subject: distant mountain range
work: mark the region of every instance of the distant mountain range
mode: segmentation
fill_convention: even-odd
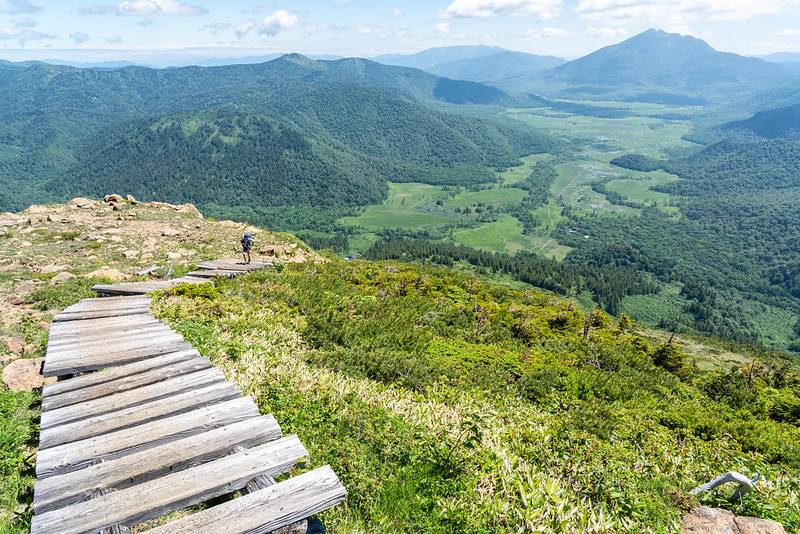
[[[393,54],[375,57],[375,61],[385,64],[418,68],[436,75],[454,79],[468,80],[496,85],[564,64],[566,60],[552,56],[545,56],[513,51],[491,46],[454,46],[428,49],[412,55]]]
[[[615,45],[609,46],[570,62],[559,58],[514,52],[497,47],[479,46],[463,46],[434,48],[410,55],[387,55],[374,58],[378,62],[418,68],[443,77],[476,81],[497,87],[511,94],[532,93],[553,98],[607,98],[644,101],[680,105],[694,105],[738,99],[760,92],[797,84],[800,54],[778,54],[761,59],[716,51],[701,39],[651,29]]]
[[[322,209],[340,210],[379,201],[386,192],[386,181],[418,181],[446,185],[473,185],[495,179],[489,168],[515,165],[521,155],[554,150],[560,143],[544,135],[505,126],[489,120],[444,113],[430,106],[444,104],[501,104],[509,96],[499,89],[473,82],[441,78],[417,69],[389,66],[358,58],[319,62],[294,53],[266,63],[217,67],[86,69],[38,63],[26,66],[5,63],[0,72],[0,211],[21,209],[36,201],[61,200],[73,196],[102,196],[111,184],[142,197],[192,202],[207,207],[210,215],[233,205],[252,220],[265,221],[267,207],[273,209],[270,221],[277,225],[287,217],[287,202],[317,217]]]

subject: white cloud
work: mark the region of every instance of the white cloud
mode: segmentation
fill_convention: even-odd
[[[253,14],[265,13],[269,12],[274,10],[276,6],[271,3],[260,5],[241,11],[244,13]]]
[[[115,13],[117,12],[118,6],[111,4],[105,4],[101,5],[83,5],[77,8],[78,13],[82,15],[101,15]]]
[[[382,33],[382,29],[375,25],[367,25],[365,26],[360,26],[355,29],[355,32],[360,35],[378,35]]]
[[[0,41],[7,40],[17,40],[22,47],[28,41],[42,41],[55,38],[56,36],[35,31],[30,29],[6,26],[4,27],[0,27]]]
[[[627,29],[623,28],[607,28],[609,27],[599,28],[591,27],[584,32],[584,35],[601,37],[602,38],[614,38],[625,37],[628,33]]]
[[[528,40],[547,38],[570,37],[578,34],[575,32],[569,31],[557,28],[547,28],[540,30],[536,30],[530,29],[520,35],[523,39]]]
[[[297,16],[292,13],[285,10],[279,10],[263,20],[258,30],[259,33],[271,36],[277,35],[278,33],[295,28],[299,25],[299,20]]]
[[[37,26],[38,24],[35,20],[29,19],[21,19],[14,24],[18,28],[32,28]]]
[[[390,7],[385,10],[392,16],[395,17],[399,17],[403,16],[406,12],[406,11],[403,7],[399,7],[395,6],[396,7]]]
[[[204,30],[208,30],[212,35],[216,35],[230,28],[232,25],[229,23],[217,22],[219,23],[213,23],[207,24],[201,27],[201,31]]]
[[[611,25],[637,24],[642,25],[654,25],[660,27],[668,25],[676,26],[698,21],[746,21],[760,16],[786,14],[800,10],[800,1],[795,0],[619,0],[580,0],[574,11],[583,19]]]
[[[306,35],[311,35],[324,32],[331,31],[337,29],[337,26],[329,23],[323,23],[321,24],[316,24],[308,26],[305,31]]]
[[[442,33],[448,33],[451,31],[450,24],[446,22],[441,22],[443,23],[438,23],[435,28],[437,32]]]
[[[557,16],[560,12],[561,0],[454,0],[451,4],[440,16],[447,18],[488,18],[498,16],[522,17],[535,16],[542,20],[547,20]]]
[[[800,30],[794,29],[786,29],[778,32],[777,35],[782,36],[793,36],[800,35]]]
[[[208,13],[207,9],[197,6],[182,3],[177,0],[130,0],[121,3],[118,7],[117,13],[121,15],[134,16],[175,15],[202,15]]]
[[[122,43],[123,41],[122,37],[120,36],[114,36],[106,39],[106,42],[110,44],[115,44]]]
[[[0,13],[15,14],[19,14],[34,13],[42,10],[42,7],[32,5],[26,0],[0,0]]]
[[[239,39],[243,38],[249,32],[256,26],[256,22],[253,20],[248,20],[236,26],[236,33]]]
[[[77,32],[69,35],[69,38],[73,40],[76,44],[81,44],[89,40],[90,38],[91,37],[87,34],[82,32]]]
[[[334,5],[342,5],[347,4],[352,2],[354,0],[334,0]]]

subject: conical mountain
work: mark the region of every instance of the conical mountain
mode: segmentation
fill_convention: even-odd
[[[650,29],[619,44],[606,47],[590,54],[540,74],[530,81],[545,92],[597,94],[620,94],[628,96],[646,96],[651,93],[680,95],[713,101],[733,95],[740,95],[788,84],[798,78],[779,65],[751,57],[717,51],[701,39]]]

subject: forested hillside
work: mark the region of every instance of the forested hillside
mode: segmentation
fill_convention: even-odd
[[[501,91],[471,82],[450,81],[413,69],[386,66],[360,59],[320,62],[293,54],[264,64],[158,70],[135,67],[110,71],[87,70],[41,64],[21,70],[0,70],[0,98],[5,102],[0,114],[0,209],[20,210],[36,199],[65,200],[70,195],[99,196],[112,184],[120,184],[120,190],[137,191],[144,199],[163,198],[201,203],[210,213],[267,222],[259,208],[294,204],[351,207],[379,201],[387,179],[467,185],[494,181],[487,167],[513,165],[519,156],[558,149],[559,143],[543,135],[514,129],[485,120],[442,113],[427,106],[437,101],[456,103],[489,103],[505,97]],[[210,129],[184,128],[184,141],[162,125],[185,120],[168,118],[174,113],[202,114],[245,114],[253,118],[247,127],[230,135],[223,132],[231,125],[211,124]],[[304,150],[278,153],[289,132],[306,140]],[[255,152],[232,150],[243,139],[240,148],[270,145],[271,157],[254,161]],[[294,212],[295,228],[314,223],[313,212]],[[281,124],[283,140],[278,142],[266,120]],[[305,182],[290,200],[285,188]],[[363,197],[346,192],[366,186]],[[175,185],[202,182],[202,186],[184,188]],[[134,177],[137,168],[145,169],[147,177]],[[148,122],[161,124],[148,133]],[[269,222],[285,225],[286,218]],[[271,186],[263,180],[286,183]],[[330,196],[323,192],[342,188]]]

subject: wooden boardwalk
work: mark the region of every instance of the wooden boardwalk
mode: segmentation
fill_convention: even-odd
[[[254,259],[247,265],[242,260],[229,258],[218,260],[203,262],[196,264],[199,270],[188,273],[182,277],[166,281],[158,281],[136,282],[102,285],[96,285],[91,289],[101,296],[126,295],[141,295],[164,289],[180,283],[203,283],[216,276],[230,277],[260,269],[274,264],[270,261],[265,261]]]
[[[346,499],[346,491],[329,467],[321,467],[276,484],[272,478],[307,462],[309,454],[296,435],[284,436],[272,415],[259,415],[257,406],[181,337],[149,314],[149,295],[86,299],[60,312],[52,323],[44,369],[45,376],[71,377],[43,387],[41,427],[34,494],[31,534],[118,532],[148,520],[240,490],[242,495],[150,530],[154,533],[202,532],[207,534],[269,532],[334,506]]]

